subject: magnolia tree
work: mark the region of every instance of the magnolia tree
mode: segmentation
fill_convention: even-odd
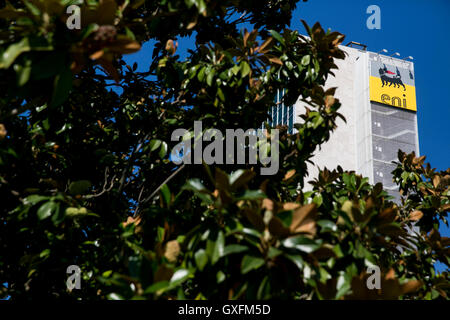
[[[450,168],[440,173],[423,162],[426,158],[401,152],[393,176],[402,195],[401,203],[394,203],[381,184],[371,185],[365,177],[337,168],[324,169],[310,184],[313,190],[305,192],[307,166],[318,146],[329,140],[339,117],[340,102],[334,97],[334,89],[324,90],[325,80],[336,70],[335,60],[346,58],[339,47],[344,36],[337,32],[325,32],[318,23],[311,27],[304,23],[306,38],[287,28],[298,0],[165,0],[158,1],[98,0],[86,1],[56,0],[0,1],[0,80],[2,91],[0,98],[0,295],[14,300],[48,298],[79,299],[448,299],[450,275],[434,271],[436,261],[449,267],[449,239],[439,235],[439,223],[445,223],[450,206]],[[275,175],[260,174],[265,164],[251,159],[233,164],[179,163],[169,156],[177,141],[172,141],[172,133],[179,128],[187,129],[183,141],[196,143],[192,134],[195,120],[202,122],[202,130],[253,129],[265,126],[266,137],[278,136],[269,153],[280,161]],[[295,133],[289,133],[286,127],[271,128],[267,117],[279,93],[287,106],[301,99],[310,105],[297,121]],[[144,65],[126,65],[123,55],[138,51],[146,41],[154,47]],[[180,56],[178,42],[183,37],[191,37],[193,45]],[[247,140],[237,152],[253,148]],[[192,149],[185,148],[183,157]]]

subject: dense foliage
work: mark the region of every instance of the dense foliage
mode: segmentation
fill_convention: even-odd
[[[312,182],[313,191],[304,192],[307,166],[317,147],[328,140],[336,126],[340,104],[331,88],[325,92],[323,85],[336,67],[334,60],[346,58],[339,47],[344,37],[336,32],[325,32],[319,24],[304,27],[308,37],[286,28],[297,0],[84,0],[13,0],[0,2],[0,260],[0,296],[16,299],[60,298],[69,299],[211,299],[266,299],[270,298],[323,299],[381,298],[398,299],[447,299],[449,292],[449,273],[436,274],[433,266],[437,261],[450,266],[449,239],[439,236],[439,223],[445,221],[450,207],[450,170],[436,173],[422,158],[400,152],[394,177],[402,194],[402,204],[395,204],[379,184],[371,186],[366,178],[340,168],[325,170]],[[296,122],[297,133],[289,134],[280,126],[280,171],[274,176],[260,176],[260,165],[174,165],[167,155],[176,142],[171,142],[171,133],[178,128],[192,129],[195,120],[203,120],[203,128],[254,128],[265,122],[278,92],[284,92],[283,101],[289,106],[300,98],[311,106]],[[147,40],[155,44],[148,71],[138,72],[138,65],[127,65],[122,55],[138,51]],[[81,30],[66,28],[66,8],[73,3],[81,6]],[[67,290],[67,266],[79,265],[83,277],[81,290]],[[378,265],[382,270],[381,290],[367,290],[367,267]],[[186,35],[195,39],[195,45],[182,60],[178,54],[177,41]],[[243,24],[255,30],[241,32]]]

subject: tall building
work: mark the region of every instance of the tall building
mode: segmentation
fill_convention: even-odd
[[[315,166],[309,165],[309,177],[316,177],[320,168],[334,169],[339,165],[346,170],[353,170],[369,179],[372,184],[382,182],[385,189],[398,200],[399,198],[398,188],[393,182],[391,173],[396,166],[391,162],[397,160],[397,153],[399,149],[408,153],[413,151],[419,154],[414,67],[413,62],[367,51],[365,47],[361,49],[343,45],[341,49],[347,53],[346,59],[336,61],[338,68],[327,81],[325,87],[337,87],[335,96],[340,100],[342,106],[339,112],[343,114],[346,119],[346,124],[340,118],[337,123],[337,128],[333,133],[329,141],[316,150],[313,160]],[[299,115],[305,112],[305,102],[298,101],[293,107],[281,105],[272,109],[272,123],[288,125],[292,129],[292,123],[300,122]]]

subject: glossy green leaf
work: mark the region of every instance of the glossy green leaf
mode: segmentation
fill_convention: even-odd
[[[283,45],[285,45],[285,41],[283,37],[277,32],[274,30],[269,30],[269,32],[272,36],[274,38],[278,41]]]
[[[320,247],[320,242],[307,238],[303,236],[299,236],[297,237],[293,237],[285,239],[282,242],[283,246],[287,248],[294,248],[301,251],[308,253],[312,252]]]
[[[247,76],[250,73],[251,69],[249,65],[246,61],[242,61],[241,64],[241,75],[243,78]]]
[[[57,207],[56,203],[52,201],[49,201],[41,205],[37,211],[37,215],[40,221],[47,218],[50,217]]]
[[[235,244],[230,244],[232,245],[227,245],[224,250],[224,256],[235,253],[238,253],[243,252],[248,250],[248,247],[246,246]]]
[[[203,270],[208,260],[208,255],[207,255],[205,250],[203,249],[199,249],[195,254],[195,259],[197,266],[201,272]]]
[[[214,265],[224,254],[225,243],[225,239],[224,235],[222,231],[219,231],[216,241],[214,242],[214,246],[212,251],[211,254],[211,264]]]
[[[87,192],[91,186],[91,182],[87,180],[81,180],[77,181],[71,182],[68,189],[70,194],[75,195],[83,194]]]
[[[251,271],[259,268],[265,264],[265,263],[264,259],[257,257],[246,255],[243,259],[241,265],[241,273],[244,274],[245,274]]]
[[[72,87],[73,76],[72,72],[69,68],[65,68],[56,76],[54,84],[54,89],[52,99],[50,105],[54,107],[58,106],[64,102],[65,102],[69,95]]]

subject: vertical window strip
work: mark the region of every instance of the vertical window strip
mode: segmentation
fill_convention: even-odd
[[[282,110],[283,104],[279,104],[277,108],[278,110],[278,114],[277,119],[278,117],[277,125],[281,125],[283,120],[282,115],[283,108]],[[280,95],[278,100],[279,102],[281,101],[284,90],[283,88],[283,92],[280,92]]]
[[[273,127],[276,127],[277,123],[277,116],[278,112],[277,111],[279,99],[279,90],[277,93],[277,98],[276,105],[277,106],[273,107]]]
[[[292,134],[293,134],[293,121],[294,116],[293,111],[294,107],[293,106],[289,106],[289,117],[288,121],[289,123],[288,125],[289,129],[289,133]]]

